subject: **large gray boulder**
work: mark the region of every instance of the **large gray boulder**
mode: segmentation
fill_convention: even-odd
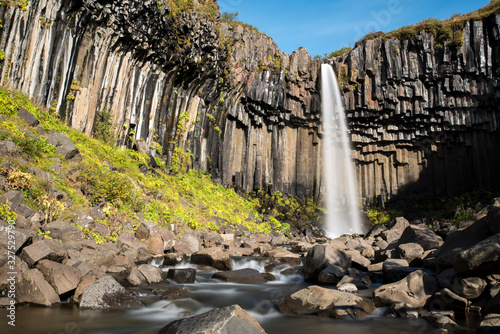
[[[230,334],[266,334],[264,330],[255,319],[238,305],[233,305],[226,307],[213,310],[203,314],[188,318],[174,321],[162,328],[158,333],[161,334],[220,334],[225,333]]]
[[[41,260],[37,265],[37,269],[39,269],[43,274],[45,278],[54,289],[57,294],[62,295],[73,290],[75,290],[79,283],[82,276],[79,270],[69,266],[63,264],[48,260]]]
[[[411,225],[406,228],[400,238],[398,244],[400,245],[410,243],[416,243],[420,245],[425,250],[438,249],[443,243],[442,238],[435,233],[432,229],[423,224],[416,225]]]
[[[76,162],[80,162],[82,159],[80,152],[73,142],[69,138],[65,133],[58,133],[51,131],[47,136],[47,142],[52,145],[56,146],[56,153],[62,155],[64,159],[69,161]]]
[[[16,290],[16,299],[18,303],[26,303],[50,307],[61,303],[58,295],[53,288],[44,278],[43,274],[37,269],[31,269],[22,273],[18,278]]]
[[[332,247],[328,245],[315,245],[308,253],[305,259],[302,272],[305,280],[312,281],[316,280],[319,274],[326,268],[328,264],[334,265],[346,269],[351,266],[351,258],[343,251]]]
[[[32,114],[24,108],[22,107],[21,106],[18,110],[18,117],[25,121],[28,126],[32,126],[33,127],[38,125],[39,123],[38,119]]]
[[[310,286],[285,297],[278,302],[277,308],[281,313],[294,314],[310,314],[325,313],[331,317],[340,318],[351,316],[361,317],[371,313],[375,310],[373,303],[369,300],[351,293],[330,289],[323,288],[318,286]]]
[[[484,240],[470,248],[462,251],[456,256],[454,263],[454,268],[458,275],[476,275],[496,273],[500,273],[500,233],[499,233]]]
[[[406,303],[415,308],[420,308],[424,307],[429,299],[437,292],[438,286],[435,277],[421,270],[419,270],[409,274],[403,279],[397,282],[381,286],[373,292],[374,302],[377,307],[389,305],[398,302]]]
[[[136,295],[128,291],[113,278],[107,275],[102,277],[92,284],[87,287],[81,296],[79,304],[81,309],[116,309],[141,308],[142,304]]]

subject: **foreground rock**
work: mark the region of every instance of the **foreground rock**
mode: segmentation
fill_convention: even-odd
[[[30,269],[21,274],[18,280],[16,290],[16,298],[18,303],[26,303],[43,306],[47,306],[49,307],[60,303],[59,297],[52,287],[44,278],[43,274],[37,269]]]
[[[256,284],[263,283],[267,282],[266,275],[254,269],[246,268],[245,269],[223,272],[216,272],[211,278],[220,279],[226,282],[240,283],[245,284]]]
[[[488,314],[484,319],[480,324],[480,325],[477,331],[477,334],[496,334],[500,333],[500,314]]]
[[[204,265],[208,265],[220,270],[232,270],[232,261],[228,254],[224,253],[222,249],[215,247],[212,248],[204,249],[198,252],[194,253],[191,257],[191,263],[196,264]]]
[[[220,334],[218,333],[259,334],[266,333],[255,319],[238,305],[233,305],[219,309],[215,309],[206,313],[192,317],[171,322],[160,330],[158,334]]]
[[[472,247],[459,253],[456,257],[454,263],[454,268],[458,275],[469,275],[499,273],[500,271],[500,233],[486,239]]]
[[[360,297],[351,293],[330,289],[323,288],[318,286],[312,286],[285,297],[277,303],[277,308],[281,313],[296,314],[312,314],[325,313],[329,316],[336,318],[355,317],[362,317],[373,312],[375,308],[373,304],[370,300]]]
[[[438,288],[436,279],[431,275],[420,270],[410,273],[410,274],[403,279],[397,282],[391,284],[383,285],[378,288],[373,292],[374,302],[377,307],[389,305],[398,302],[402,302],[410,305],[414,308],[423,308],[431,296],[437,292]]]
[[[79,305],[81,309],[117,309],[138,308],[142,307],[142,303],[139,300],[136,295],[128,291],[123,287],[114,279],[110,276],[104,276],[86,288],[81,297]]]

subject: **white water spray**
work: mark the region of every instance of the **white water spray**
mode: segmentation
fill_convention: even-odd
[[[328,236],[332,238],[338,237],[344,234],[362,233],[359,203],[356,187],[353,164],[350,154],[350,145],[347,132],[347,126],[339,88],[335,74],[331,66],[327,64],[321,64],[321,71],[322,81],[321,86],[323,129],[323,164],[324,180],[326,188],[326,207],[327,211],[325,229]]]

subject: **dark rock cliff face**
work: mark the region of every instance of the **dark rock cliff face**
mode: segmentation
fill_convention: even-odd
[[[435,46],[433,34],[421,32],[417,38],[404,41],[392,39],[385,41],[381,39],[370,40],[357,47],[350,53],[332,62],[336,69],[342,85],[351,132],[361,194],[368,200],[379,196],[385,199],[439,196],[451,196],[478,188],[498,188],[500,181],[496,168],[500,162],[500,134],[499,130],[500,112],[500,15],[494,15],[481,21],[466,22],[463,33],[463,46],[451,50],[446,44],[441,50]]]
[[[322,156],[320,97],[320,65],[302,48],[290,55],[282,53],[270,38],[241,26],[234,27],[217,22],[198,12],[176,14],[165,4],[147,0],[91,1],[31,0],[26,11],[7,6],[0,7],[3,26],[0,33],[0,48],[6,52],[2,65],[1,84],[25,92],[38,103],[54,110],[72,126],[91,136],[99,111],[111,110],[116,128],[117,144],[126,147],[135,146],[148,149],[155,142],[162,144],[164,157],[170,165],[177,147],[192,153],[190,168],[205,170],[225,186],[234,185],[244,190],[280,191],[301,196],[322,197]],[[375,39],[357,47],[349,54],[332,61],[342,84],[354,148],[360,193],[367,201],[379,197],[392,199],[417,192],[426,195],[450,195],[482,186],[498,186],[500,182],[494,167],[500,163],[498,120],[498,64],[500,60],[500,17],[494,16],[479,22],[471,22],[464,28],[464,44],[460,49],[439,51],[434,47],[432,35],[424,34],[407,41]]]

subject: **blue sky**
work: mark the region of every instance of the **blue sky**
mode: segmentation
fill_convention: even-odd
[[[354,43],[367,33],[374,31],[391,31],[405,25],[416,23],[430,17],[445,19],[456,13],[467,13],[478,9],[488,4],[491,0],[356,0],[352,1],[324,0],[309,1],[305,0],[218,0],[221,12],[239,12],[239,20],[253,25],[263,32],[272,37],[276,43],[281,49],[289,54],[301,46],[305,46],[312,56],[334,51]]]

